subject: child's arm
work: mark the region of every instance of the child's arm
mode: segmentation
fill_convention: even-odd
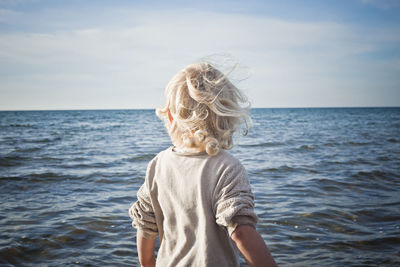
[[[269,252],[267,247],[263,239],[253,227],[249,225],[239,225],[231,235],[232,240],[233,240],[247,262],[251,267],[257,266],[257,267],[261,266],[270,267],[277,266],[273,258]]]
[[[155,265],[155,260],[154,249],[155,247],[156,239],[147,239],[142,236],[138,230],[137,237],[137,244],[139,260],[142,267],[154,267]]]

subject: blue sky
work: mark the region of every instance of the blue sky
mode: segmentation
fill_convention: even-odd
[[[87,1],[0,0],[0,110],[43,109],[81,109],[154,108],[162,105],[164,87],[172,76],[181,68],[205,56],[222,53],[231,55],[240,65],[233,77],[250,76],[246,80],[237,84],[248,96],[254,107],[330,107],[353,106],[400,106],[400,0],[274,1]]]

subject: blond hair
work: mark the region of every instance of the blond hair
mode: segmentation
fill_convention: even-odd
[[[223,74],[209,63],[205,62],[198,62],[190,65],[178,72],[171,80],[168,84],[165,91],[166,102],[166,106],[156,110],[157,116],[164,121],[169,134],[174,145],[179,145],[190,148],[195,148],[206,151],[209,155],[216,155],[222,149],[231,149],[233,146],[233,135],[236,131],[240,132],[241,125],[242,121],[245,125],[244,135],[246,135],[251,125],[251,120],[249,116],[249,106],[246,96],[241,93],[241,91],[228,80],[229,73]],[[242,104],[248,104],[242,108]]]

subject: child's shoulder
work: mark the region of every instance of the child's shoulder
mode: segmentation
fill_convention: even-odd
[[[217,171],[217,176],[221,179],[225,179],[229,180],[234,179],[241,179],[247,177],[247,172],[245,168],[242,164],[241,161],[229,152],[225,150],[221,150],[217,155],[213,156],[215,159],[214,164]]]
[[[215,155],[219,157],[217,166],[216,179],[217,179],[215,188],[215,192],[221,192],[225,190],[231,189],[235,187],[239,187],[248,188],[249,183],[247,171],[238,158],[237,158],[226,150],[221,150],[218,155]]]
[[[222,150],[216,155],[212,157],[214,157],[223,163],[229,165],[238,166],[242,166],[242,164],[240,160],[233,155],[227,151],[226,150]]]

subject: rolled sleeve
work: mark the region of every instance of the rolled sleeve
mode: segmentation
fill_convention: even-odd
[[[254,211],[254,196],[251,190],[246,171],[242,165],[236,165],[228,169],[221,177],[216,187],[216,203],[215,207],[216,219],[216,223],[221,226],[226,227],[230,236],[232,234],[238,225],[246,224],[255,227],[257,222],[257,217]]]
[[[129,216],[133,219],[132,226],[138,230],[146,239],[156,239],[158,232],[155,215],[153,209],[150,197],[145,182],[140,188],[137,193],[137,201],[133,204],[129,210]]]

